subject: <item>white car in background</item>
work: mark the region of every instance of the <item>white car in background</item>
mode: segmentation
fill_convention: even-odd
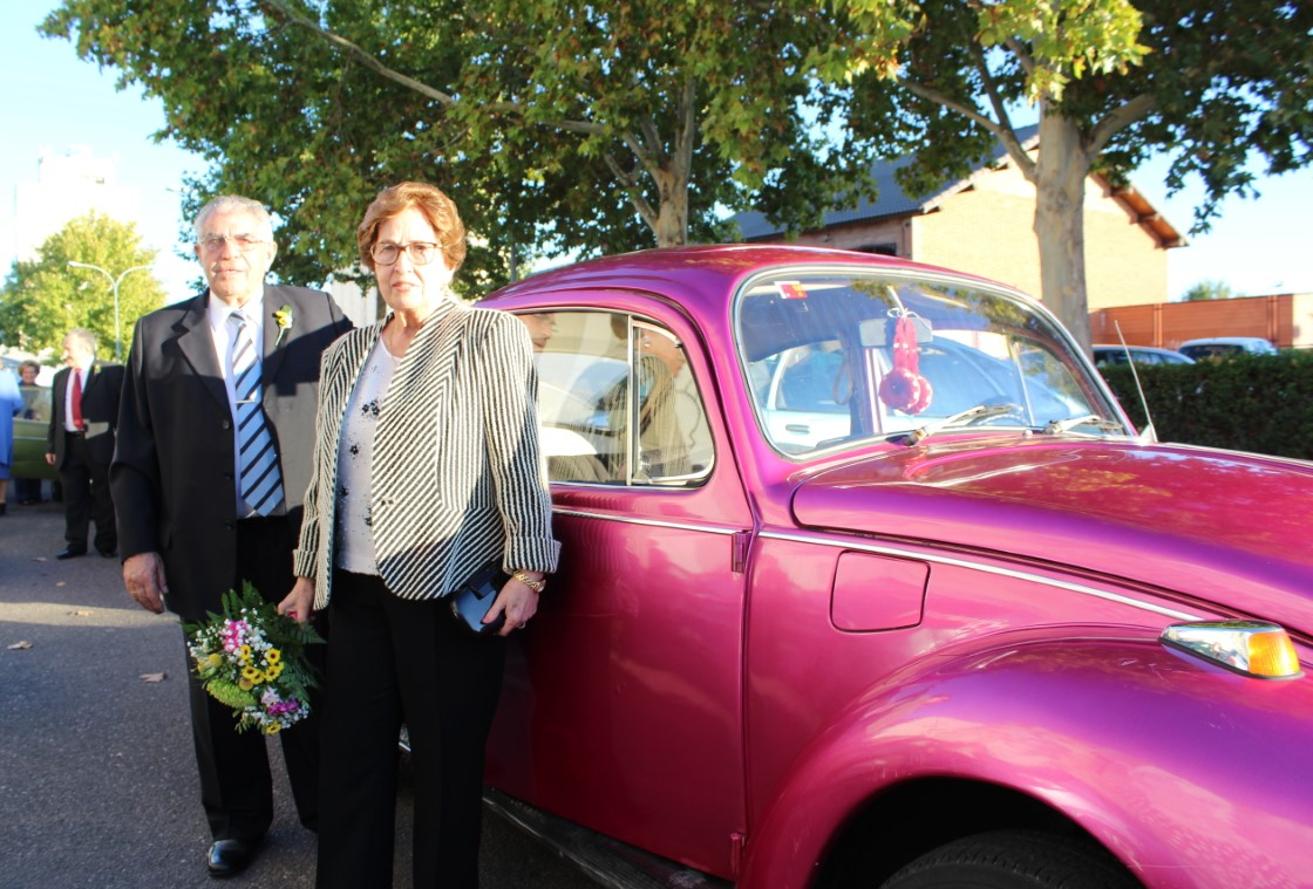
[[[1128,360],[1136,364],[1154,366],[1172,364],[1193,364],[1195,359],[1173,350],[1140,345],[1096,344],[1092,347],[1096,367],[1101,367],[1127,364]]]
[[[1260,337],[1234,337],[1212,337],[1187,340],[1178,346],[1178,351],[1196,361],[1207,359],[1224,359],[1244,354],[1257,355],[1277,354],[1278,351],[1272,343]]]

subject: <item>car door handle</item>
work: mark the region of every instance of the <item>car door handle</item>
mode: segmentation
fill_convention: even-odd
[[[801,434],[806,434],[810,432],[810,428],[808,425],[798,424],[786,424],[785,428],[787,431]]]

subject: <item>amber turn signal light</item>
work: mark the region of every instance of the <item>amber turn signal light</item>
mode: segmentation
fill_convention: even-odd
[[[1272,623],[1252,621],[1205,621],[1170,625],[1164,630],[1160,638],[1164,644],[1247,675],[1263,678],[1278,679],[1294,678],[1302,675],[1297,653],[1291,640],[1284,628]]]

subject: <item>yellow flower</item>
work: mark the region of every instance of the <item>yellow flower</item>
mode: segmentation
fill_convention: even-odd
[[[265,673],[255,667],[247,666],[242,668],[242,677],[254,684],[258,684],[265,681]]]
[[[246,664],[250,662],[252,655],[252,648],[247,644],[243,644],[238,650],[239,658],[242,664]]]
[[[281,729],[281,725],[276,722],[268,723],[264,728],[264,732],[268,735],[276,735]]]
[[[264,660],[269,664],[273,665],[279,663],[281,659],[281,651],[275,648],[271,648],[264,654]]]
[[[288,329],[292,326],[293,320],[292,308],[289,304],[285,304],[275,311],[273,317],[278,328],[278,333],[275,342],[275,347],[281,344],[281,342]]]
[[[211,653],[206,660],[206,666],[216,669],[223,664],[223,659],[218,653]]]
[[[266,668],[265,673],[266,680],[270,682],[274,681],[280,676],[284,669],[282,664],[275,663]]]
[[[239,687],[243,690],[248,691],[252,688],[254,684],[246,678],[240,678],[237,683]]]

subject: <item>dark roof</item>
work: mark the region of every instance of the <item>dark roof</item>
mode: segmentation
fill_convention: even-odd
[[[936,192],[919,196],[908,196],[895,179],[895,173],[913,161],[913,156],[907,155],[891,161],[879,161],[872,165],[870,175],[877,187],[877,200],[873,202],[863,199],[856,207],[829,211],[824,215],[821,229],[851,222],[912,214],[926,209],[926,205],[938,197],[957,188],[961,182],[948,182]],[[733,219],[739,224],[743,240],[753,240],[783,233],[783,228],[768,222],[763,213],[751,211],[735,215]],[[973,167],[973,172],[995,164],[1007,154],[1001,142],[995,141],[991,154]],[[1018,138],[1025,146],[1038,132],[1038,125],[1032,125],[1016,130]]]

